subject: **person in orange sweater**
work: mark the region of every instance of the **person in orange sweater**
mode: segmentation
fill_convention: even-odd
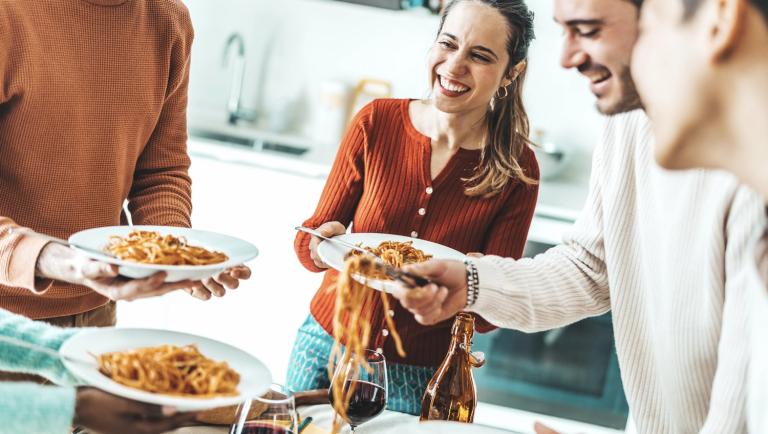
[[[223,293],[251,273],[246,267],[231,269],[208,281],[164,284],[162,273],[139,281],[120,278],[113,266],[82,258],[69,248],[50,243],[33,232],[64,238],[83,229],[121,224],[122,204],[127,198],[133,223],[190,227],[191,183],[188,173],[186,111],[190,53],[193,31],[188,11],[180,0],[0,0],[0,209],[0,308],[62,326],[109,326],[115,324],[114,300],[141,298],[183,288],[203,300]]]
[[[521,98],[529,45],[533,37],[533,17],[522,0],[455,0],[442,13],[438,34],[429,56],[428,71],[432,94],[430,100],[379,99],[363,108],[353,120],[345,136],[314,215],[303,224],[330,236],[344,234],[352,222],[354,231],[399,234],[436,242],[462,251],[521,257],[537,199],[538,166],[528,140],[529,124]],[[418,415],[423,390],[446,353],[450,339],[450,320],[430,327],[421,326],[393,299],[391,311],[385,313],[377,297],[371,331],[371,348],[383,351],[388,363],[388,409]],[[339,274],[329,270],[311,304],[311,314],[299,330],[290,363],[287,384],[293,391],[328,387],[327,363],[333,342],[332,333],[335,293],[327,290]],[[317,255],[318,239],[299,233],[294,246],[302,265],[318,273],[328,268]],[[385,314],[393,317],[407,356],[399,357],[385,327]],[[488,332],[493,327],[480,319],[477,329]]]

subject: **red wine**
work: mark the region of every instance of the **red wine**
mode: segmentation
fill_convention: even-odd
[[[256,421],[254,422],[247,422],[245,423],[241,432],[243,434],[292,434],[292,431],[286,427],[281,426],[272,424],[273,423]]]
[[[347,381],[344,388],[345,394],[351,384],[354,384],[354,390],[351,397],[347,411],[347,421],[350,425],[355,427],[360,425],[379,415],[386,408],[386,392],[384,388],[378,385],[369,382],[361,381]],[[331,402],[333,403],[333,394],[329,393]]]

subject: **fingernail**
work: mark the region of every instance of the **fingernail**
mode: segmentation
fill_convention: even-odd
[[[163,416],[169,417],[174,415],[177,414],[177,410],[175,407],[167,406],[163,406],[162,408],[162,412]]]

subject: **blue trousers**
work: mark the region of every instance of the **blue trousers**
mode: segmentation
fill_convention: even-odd
[[[286,381],[286,385],[289,390],[298,391],[326,388],[330,386],[327,368],[329,359],[334,342],[333,337],[328,334],[310,314],[299,330],[293,348]],[[437,369],[431,368],[391,363],[387,362],[388,389],[387,400],[387,410],[395,411],[415,415],[420,415],[422,394]]]

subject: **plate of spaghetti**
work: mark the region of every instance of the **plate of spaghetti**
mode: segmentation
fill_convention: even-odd
[[[271,383],[271,373],[261,361],[240,349],[211,339],[184,333],[163,330],[120,328],[99,328],[85,330],[72,336],[60,348],[64,365],[73,375],[84,383],[115,395],[147,403],[173,406],[182,411],[195,411],[235,405],[267,392]],[[80,362],[80,360],[93,360],[93,364]]]
[[[405,265],[423,262],[433,258],[438,259],[450,259],[463,260],[465,255],[449,247],[436,243],[420,239],[391,234],[367,233],[349,233],[335,237],[340,240],[360,246],[379,256],[386,262],[398,268]],[[328,242],[321,242],[318,247],[318,254],[323,261],[331,267],[340,271],[345,271],[345,261],[348,257],[361,254],[349,250],[340,245]],[[364,273],[353,273],[353,278],[373,289],[387,292],[399,285],[378,271],[372,270]]]
[[[74,244],[105,252],[100,255],[83,250],[83,253],[99,261],[119,265],[119,274],[131,278],[145,278],[159,271],[167,272],[166,282],[175,282],[183,280],[201,280],[214,275],[228,268],[242,264],[258,255],[258,250],[253,244],[235,237],[208,231],[186,228],[159,226],[115,226],[90,229],[73,234],[68,240]]]

